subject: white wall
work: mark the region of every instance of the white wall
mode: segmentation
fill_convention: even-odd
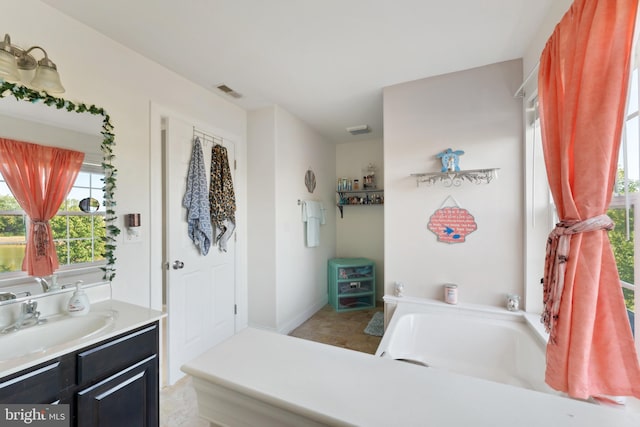
[[[544,20],[542,21],[536,34],[532,39],[528,48],[523,56],[523,69],[524,77],[535,67],[545,46],[548,39],[560,20],[570,7],[574,0],[555,0],[551,5]],[[533,83],[537,83],[537,79],[534,75],[532,79]]]
[[[336,215],[336,257],[362,257],[372,259],[376,264],[376,299],[381,300],[384,293],[384,205],[344,206],[344,216],[342,219],[336,207],[330,211]],[[378,187],[382,188],[384,182],[383,143],[380,139],[341,143],[336,146],[336,184],[339,177],[346,177],[352,179],[359,179],[362,186],[363,172],[371,162],[376,166],[376,177]]]
[[[152,194],[160,180],[159,166],[150,162],[150,100],[239,137],[237,149],[238,169],[236,176],[237,220],[239,229],[237,274],[240,290],[246,286],[246,233],[242,232],[246,227],[246,112],[214,94],[185,80],[181,77],[36,0],[8,0],[3,2],[4,13],[0,14],[0,27],[11,36],[14,43],[23,46],[42,45],[57,65],[66,89],[65,98],[95,104],[104,108],[110,114],[116,135],[115,164],[118,170],[117,199],[117,213],[121,219],[124,213],[139,212],[142,216],[142,243],[119,244],[117,251],[117,275],[113,284],[114,297],[145,306],[151,305],[152,293],[161,292],[161,282],[150,277],[161,274],[161,259],[151,259],[151,245],[160,245],[160,235],[151,235],[149,227],[152,212],[150,206]],[[239,325],[246,324],[246,320],[239,319]]]
[[[248,280],[249,322],[254,325],[260,325],[274,329],[276,325],[276,256],[275,248],[276,242],[276,196],[276,191],[275,108],[266,108],[250,112],[248,116],[248,132],[247,136],[248,146],[248,232],[252,237],[248,249],[248,260],[251,267],[248,271]]]
[[[287,334],[327,303],[327,260],[335,255],[335,218],[332,208],[334,204],[335,146],[325,140],[305,123],[278,106],[274,106],[249,114],[249,148],[252,153],[249,159],[249,191],[252,195],[259,192],[265,193],[259,199],[252,197],[249,218],[249,225],[251,234],[249,260],[251,267],[249,286],[249,298],[251,302],[250,324]],[[310,248],[305,247],[304,224],[301,219],[301,208],[297,200],[321,200],[327,210],[326,223],[320,227],[320,247]],[[304,183],[305,173],[310,167],[316,175],[317,186],[313,194],[309,194]],[[275,218],[274,229],[263,229],[263,214],[269,219]],[[259,267],[275,260],[275,270]],[[267,173],[266,177],[255,171],[253,167],[262,167]],[[273,162],[272,166],[258,166],[263,162]]]
[[[442,299],[442,283],[452,282],[459,285],[459,301],[504,306],[505,293],[513,292],[522,295],[523,246],[522,241],[523,214],[521,161],[523,153],[521,101],[512,96],[522,81],[522,67],[520,59],[406,83],[384,88],[385,233],[385,289],[391,294],[393,281],[404,281],[407,295]],[[460,162],[461,169],[500,168],[498,179],[487,185],[464,184],[458,188],[416,186],[412,173],[439,171],[440,165],[434,155],[447,148],[465,150]],[[433,233],[427,229],[428,220],[450,194],[475,217],[479,229],[468,236],[466,243],[452,244],[439,243]]]
[[[19,118],[6,116],[0,116],[0,137],[7,138],[43,145],[51,146],[84,152],[85,156],[83,162],[101,163],[103,158],[100,148],[103,138],[99,133],[90,134],[71,129],[62,128],[29,120],[24,120]],[[94,130],[100,132],[102,123],[100,119],[99,123],[95,123]]]

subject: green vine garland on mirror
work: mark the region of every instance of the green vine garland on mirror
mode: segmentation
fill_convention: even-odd
[[[117,217],[115,213],[116,202],[114,197],[116,186],[116,178],[117,170],[112,163],[115,157],[113,150],[115,143],[113,129],[109,116],[104,109],[93,105],[88,106],[83,103],[76,103],[60,98],[55,97],[45,92],[39,92],[21,85],[0,80],[0,98],[12,95],[15,99],[34,103],[41,102],[48,106],[66,110],[70,112],[85,113],[102,116],[103,120],[101,133],[103,137],[101,148],[103,155],[102,167],[105,175],[103,189],[105,201],[106,214],[105,218],[106,228],[104,256],[107,264],[101,268],[104,273],[103,280],[112,281],[115,276],[115,261],[116,239],[121,230],[115,223]]]

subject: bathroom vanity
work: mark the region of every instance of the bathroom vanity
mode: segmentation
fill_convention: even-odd
[[[98,333],[56,345],[12,359],[0,361],[0,403],[70,404],[71,426],[121,426],[126,425],[157,426],[159,422],[159,362],[158,357],[160,312],[116,301],[110,300],[92,305],[92,312],[111,312],[113,317],[106,329],[101,329]],[[2,336],[0,340],[0,345],[12,337]],[[33,326],[32,331],[40,326]]]

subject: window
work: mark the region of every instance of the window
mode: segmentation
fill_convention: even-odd
[[[639,126],[640,122],[639,105],[640,94],[638,82],[638,70],[637,65],[632,73],[626,114],[617,169],[617,178],[611,205],[608,214],[616,224],[615,229],[609,234],[616,260],[627,308],[631,313],[635,313],[636,302],[635,267],[636,242],[634,238],[635,231],[634,227],[635,221],[636,206],[640,200],[640,137]]]
[[[27,218],[15,199],[12,195],[0,174],[0,273],[15,271],[20,271],[25,251]]]
[[[61,268],[74,268],[84,264],[103,261],[104,257],[106,228],[105,223],[105,211],[103,199],[103,182],[104,174],[99,167],[85,165],[79,173],[72,189],[56,215],[50,222],[57,254]],[[20,272],[26,244],[28,219],[11,193],[0,174],[0,273]],[[87,213],[80,209],[81,201],[92,207]]]

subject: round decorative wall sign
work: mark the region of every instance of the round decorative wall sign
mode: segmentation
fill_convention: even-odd
[[[316,180],[314,172],[310,169],[306,171],[305,178],[305,183],[307,190],[308,188],[309,193],[313,193],[314,190],[316,186]]]

